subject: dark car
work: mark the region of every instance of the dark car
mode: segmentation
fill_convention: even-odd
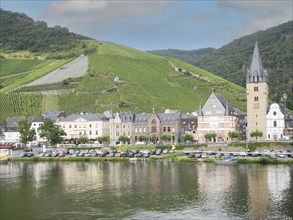
[[[143,157],[143,153],[140,152],[135,155],[136,158],[140,158]]]
[[[143,156],[143,158],[149,158],[150,156],[150,154],[148,153],[144,153]]]
[[[27,157],[27,152],[24,152],[20,154],[20,157]]]
[[[134,157],[135,156],[134,152],[130,151],[129,153],[128,151],[128,157]]]
[[[152,150],[148,153],[150,153],[150,155],[155,155],[156,154],[156,150]]]

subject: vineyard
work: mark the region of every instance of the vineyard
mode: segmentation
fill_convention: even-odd
[[[18,80],[13,82],[10,84],[4,87],[0,90],[0,92],[6,92],[17,88],[23,85],[33,81],[54,70],[60,67],[66,63],[70,61],[71,60],[62,59],[64,60],[56,60],[45,66],[35,71],[30,72],[30,74],[24,76]]]
[[[41,114],[46,111],[64,111],[68,114],[79,112],[101,112],[111,109],[115,112],[125,111],[142,112],[152,112],[154,107],[155,112],[162,112],[166,109],[177,109],[183,112],[190,112],[198,109],[200,102],[204,104],[212,92],[219,92],[234,106],[244,110],[246,105],[245,96],[245,89],[210,73],[175,59],[162,57],[120,45],[111,43],[104,42],[99,44],[98,48],[87,55],[88,59],[88,74],[75,78],[63,79],[59,78],[58,82],[50,83],[46,80],[44,84],[27,86],[29,82],[33,82],[36,78],[40,78],[53,70],[67,68],[69,67],[63,65],[71,60],[57,60],[30,74],[23,77],[19,74],[13,76],[11,82],[1,89],[0,92],[13,91],[13,93],[6,94],[0,93],[1,97],[0,100],[5,106],[0,112],[2,120],[11,115]],[[178,67],[193,74],[188,74],[178,71]],[[117,84],[114,80],[117,75],[120,80]]]
[[[0,72],[0,77],[7,76],[13,74],[21,73],[39,69],[53,62],[55,60],[46,60],[26,59],[11,59],[3,58],[1,59],[0,60],[0,67],[1,65]]]
[[[41,85],[25,86],[19,88],[13,91],[16,92],[20,92],[18,93],[25,92],[32,92],[49,91],[68,90],[72,90],[78,87],[79,83],[82,79],[81,77],[77,78],[70,78],[61,82],[55,83],[45,84]]]
[[[77,58],[55,70],[39,78],[28,84],[28,86],[42,85],[44,84],[61,82],[63,80],[70,78],[80,77],[84,75],[87,71],[88,67],[88,60],[87,56],[82,55]]]
[[[6,118],[10,116],[33,115],[41,115],[42,113],[42,95],[36,94],[37,95],[32,95],[13,93],[8,94],[0,93],[0,101],[1,105],[0,118],[0,123],[2,123]]]

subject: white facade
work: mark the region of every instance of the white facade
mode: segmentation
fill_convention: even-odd
[[[99,115],[95,114],[76,114],[67,117],[57,122],[56,124],[60,126],[64,130],[66,134],[65,139],[75,139],[84,136],[88,138],[89,139],[95,139],[98,137],[105,136],[109,136],[109,121],[102,118]]]
[[[274,103],[270,106],[269,111],[266,116],[266,122],[267,132],[266,130],[267,135],[266,139],[272,141],[274,141],[285,138],[287,139],[287,137],[284,137],[283,133],[285,126],[285,117],[281,110],[280,106],[276,103]]]
[[[4,137],[5,138],[1,141],[6,142],[20,143],[21,138],[20,137],[20,133],[17,131],[5,131],[4,133],[3,131]]]
[[[125,136],[129,138],[131,141],[133,126],[133,113],[123,112],[121,113],[116,113],[115,117],[110,119],[110,127],[111,125],[110,134],[110,143],[111,145],[115,145],[120,142],[119,139],[120,136]]]

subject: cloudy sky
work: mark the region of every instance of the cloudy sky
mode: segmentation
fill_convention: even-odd
[[[161,0],[132,0],[128,1],[120,0],[115,1],[113,0],[104,1],[92,0],[62,0],[57,1],[37,0],[1,0],[1,9],[24,13],[36,20],[41,20],[47,22],[49,26],[61,25],[67,27],[70,31],[101,40],[110,41],[122,44],[142,50],[165,49],[169,48],[184,49],[188,50],[209,47],[213,47],[218,48],[239,37],[283,23],[293,19],[292,11],[293,5],[292,0],[269,0],[265,1],[251,0],[194,0],[192,1],[174,0],[165,1]]]

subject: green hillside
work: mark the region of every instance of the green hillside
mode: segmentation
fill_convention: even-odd
[[[76,48],[70,48],[70,51],[78,51],[87,54],[89,59],[88,73],[82,77],[65,80],[57,83],[32,86],[24,86],[29,82],[45,74],[54,69],[59,68],[71,58],[53,59],[54,53],[48,52],[42,53],[18,51],[12,52],[2,48],[2,56],[0,62],[9,67],[1,73],[1,77],[8,77],[11,81],[6,81],[0,92],[0,103],[6,103],[0,107],[0,121],[11,115],[25,115],[40,114],[45,111],[60,110],[64,111],[68,114],[79,112],[100,112],[111,109],[114,111],[152,112],[154,107],[155,112],[161,112],[168,108],[181,110],[183,112],[190,112],[198,109],[200,102],[204,103],[213,91],[223,94],[233,106],[245,110],[246,105],[245,94],[245,89],[199,68],[175,59],[162,57],[113,43],[90,40],[82,40],[82,47],[79,43]],[[19,60],[22,53],[28,53],[26,57],[22,57],[24,63],[28,63],[26,68],[21,71],[17,71],[23,63]],[[120,78],[120,82],[113,82],[116,75]],[[60,52],[66,54],[67,50]]]
[[[242,37],[218,49],[209,52],[201,56],[196,53],[191,51],[173,50],[151,51],[153,53],[171,57],[175,57],[189,63],[209,71],[233,82],[241,86],[245,87],[245,81],[247,70],[250,66],[255,41],[257,40],[264,68],[268,70],[270,79],[269,88],[269,97],[272,101],[279,102],[282,94],[286,92],[288,94],[287,107],[293,110],[293,27],[293,21],[288,22],[271,28],[264,31],[260,31],[253,34]]]

